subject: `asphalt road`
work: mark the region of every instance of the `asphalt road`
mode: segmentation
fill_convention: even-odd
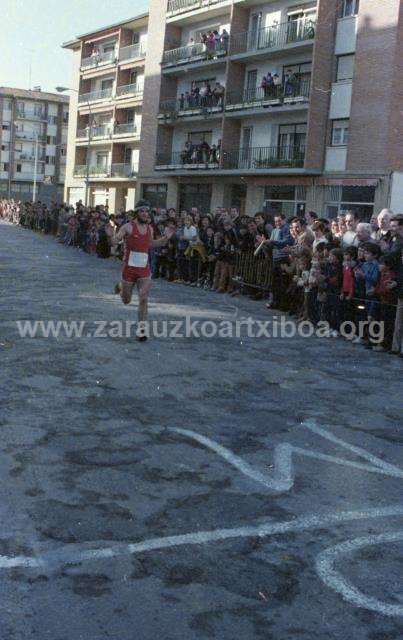
[[[89,337],[97,322],[135,319],[136,301],[126,308],[111,292],[120,272],[118,263],[97,259],[20,228],[0,224],[0,512],[0,640],[207,640],[401,640],[403,636],[403,521],[402,390],[402,360],[368,351],[339,339],[309,338],[157,338],[141,345],[129,337]],[[158,281],[152,290],[151,319],[179,320],[186,315],[199,319],[269,318],[261,302],[224,296]],[[16,321],[78,320],[87,322],[83,338],[20,337]]]

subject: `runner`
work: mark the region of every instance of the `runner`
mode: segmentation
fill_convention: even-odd
[[[127,305],[131,302],[134,285],[137,284],[139,300],[137,338],[140,342],[147,340],[147,329],[146,325],[149,293],[151,288],[151,271],[149,261],[149,249],[165,245],[176,231],[167,227],[165,236],[156,240],[153,236],[153,230],[150,224],[150,218],[149,214],[150,208],[147,204],[140,202],[135,211],[136,216],[134,220],[122,226],[114,238],[114,245],[123,240],[125,245],[123,261],[122,280],[121,284],[116,286],[116,292],[120,293],[123,303]]]

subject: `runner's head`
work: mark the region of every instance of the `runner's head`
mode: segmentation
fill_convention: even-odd
[[[137,220],[141,223],[146,224],[150,222],[150,208],[149,203],[143,200],[142,200],[137,203],[137,205],[135,211],[136,216]]]

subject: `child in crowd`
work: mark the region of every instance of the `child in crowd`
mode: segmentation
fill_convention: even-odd
[[[340,294],[343,278],[343,253],[338,247],[330,250],[324,269],[326,292],[326,298],[324,306],[324,313],[322,317],[329,323],[333,337],[337,337],[340,326]]]

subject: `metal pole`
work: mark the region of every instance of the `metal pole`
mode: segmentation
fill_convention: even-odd
[[[90,105],[88,100],[87,104],[89,111],[89,117],[88,138],[86,158],[86,166],[85,189],[85,206],[88,207],[89,205],[88,201],[89,191],[89,187],[90,165],[90,148],[91,144],[92,124],[92,114]]]
[[[38,155],[38,151],[39,145],[38,138],[38,134],[36,134],[35,139],[35,154],[34,169],[33,190],[33,203],[35,203],[36,199],[37,179],[37,175]]]

